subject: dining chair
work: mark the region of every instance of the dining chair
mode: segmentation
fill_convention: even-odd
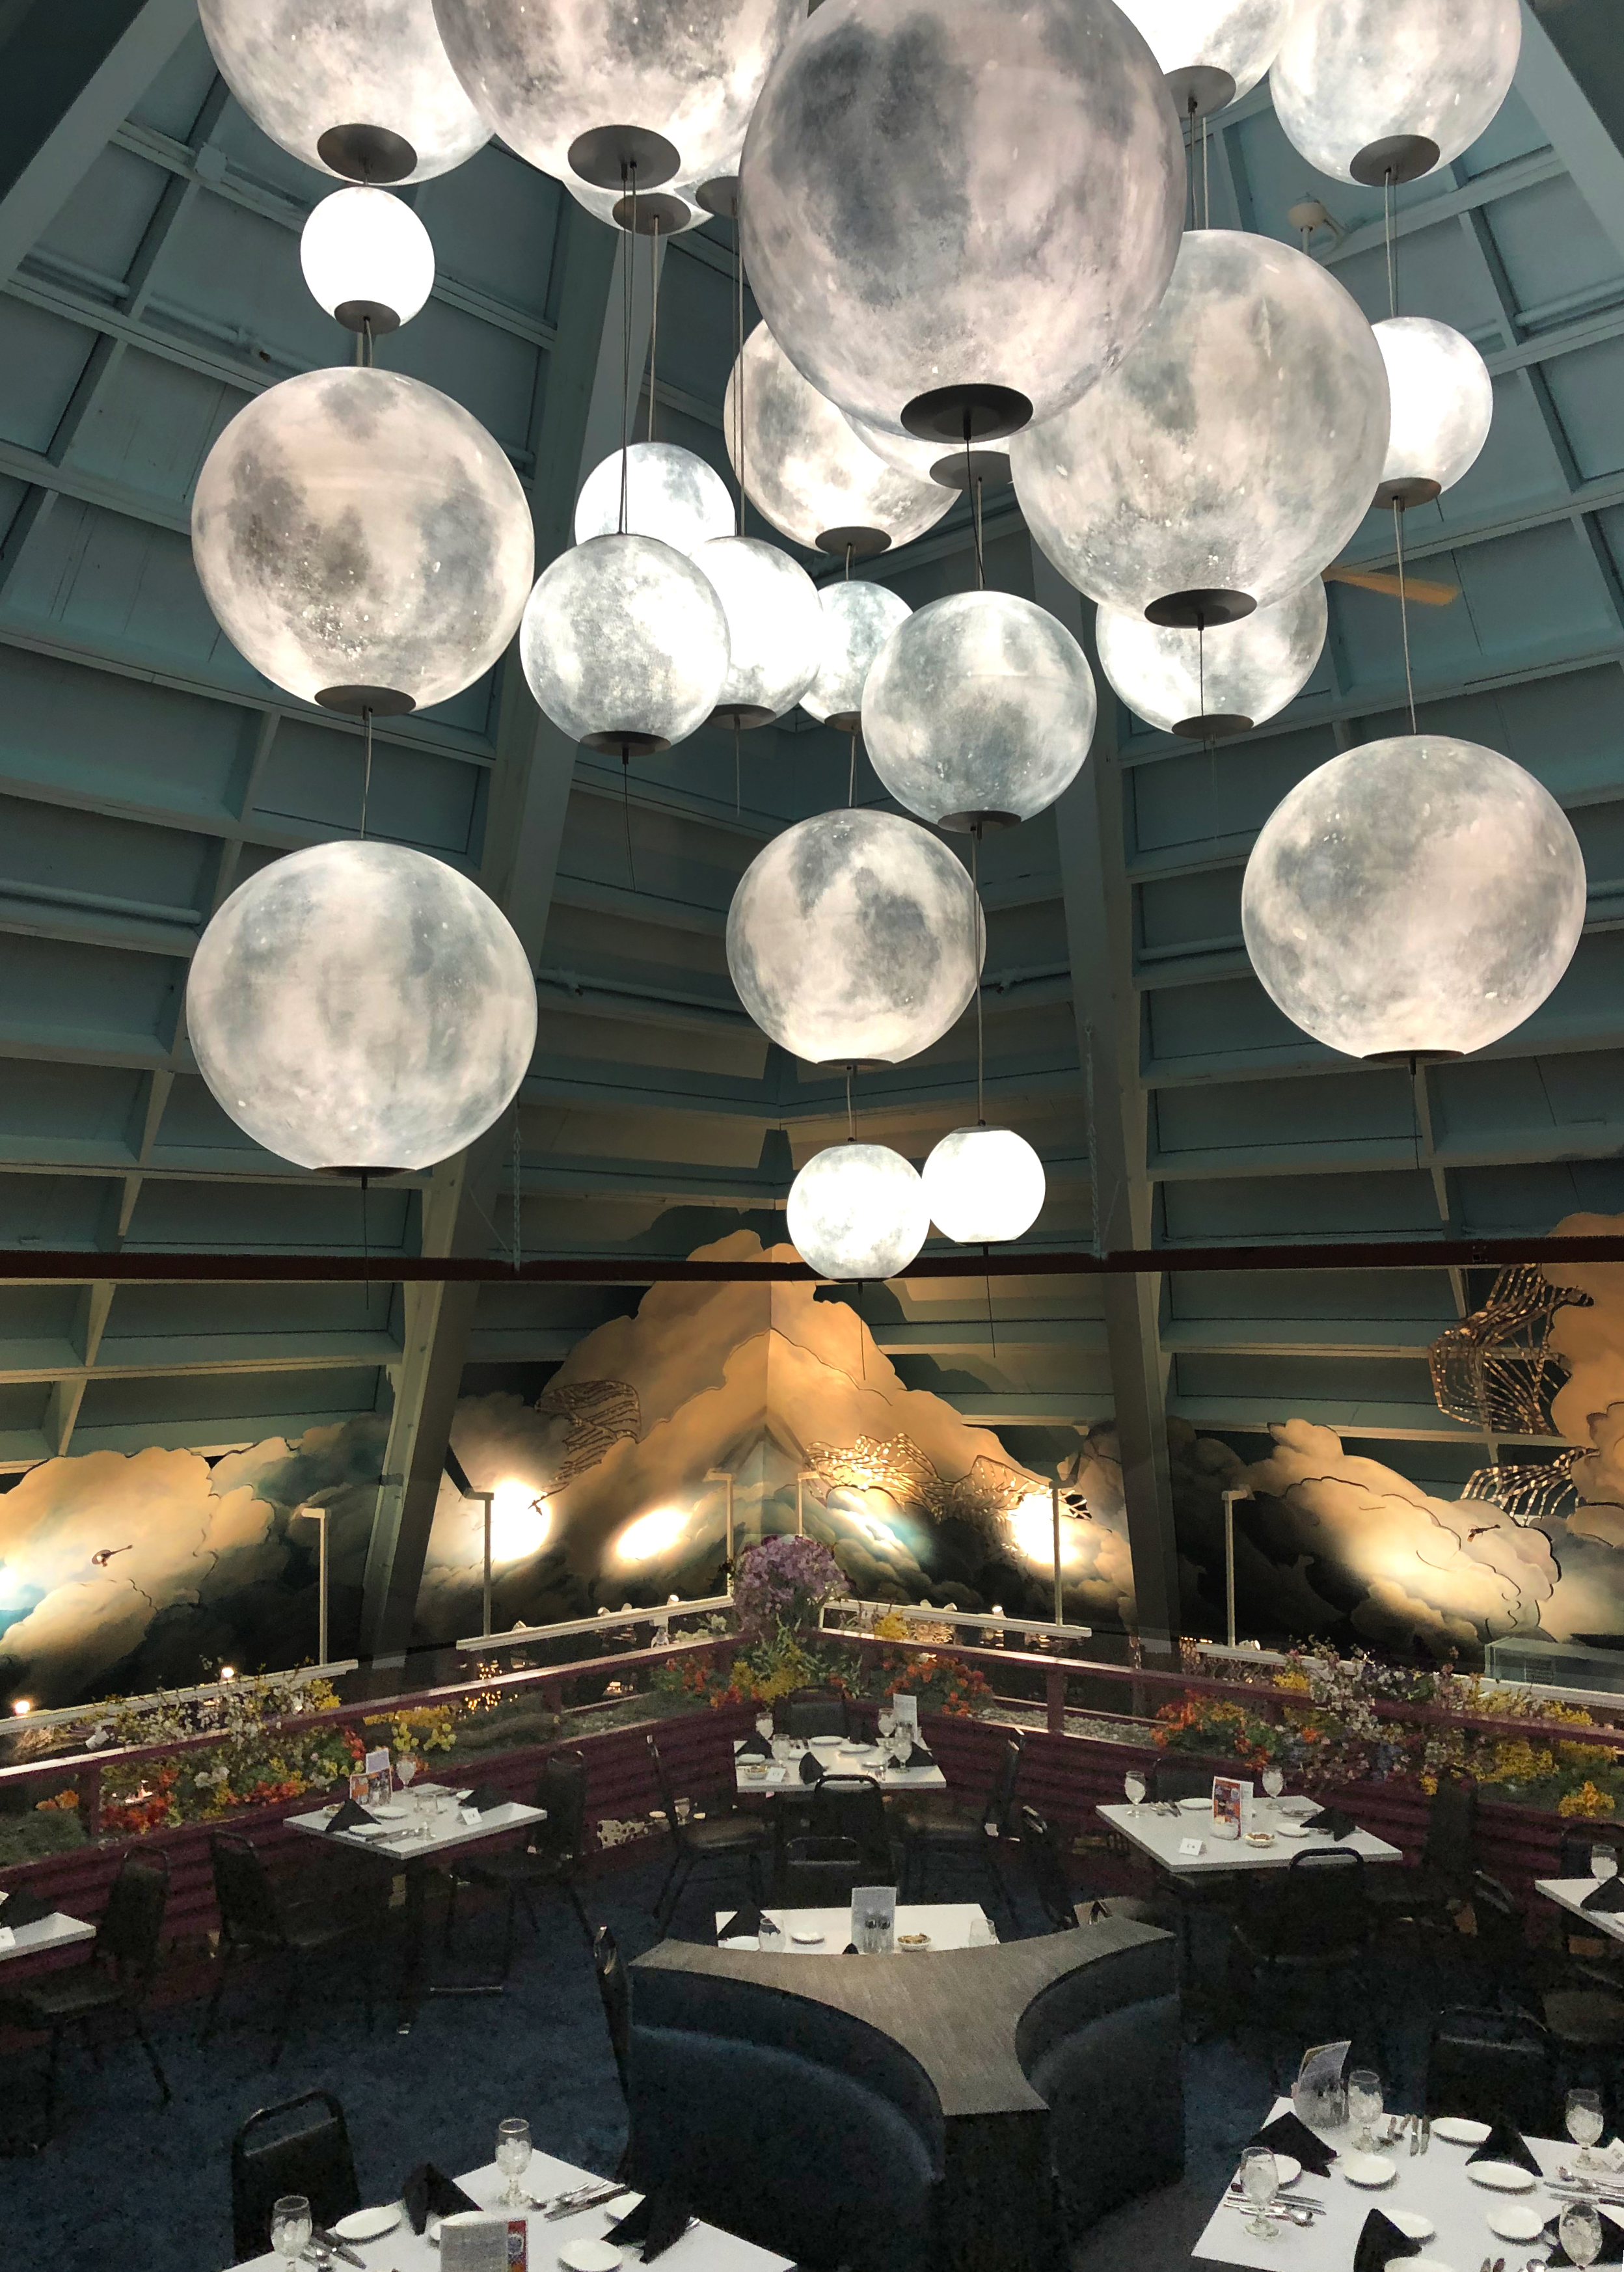
[[[1253,1990],[1283,1989],[1287,1998],[1286,2022],[1301,2034],[1302,2003],[1316,1991],[1322,1992],[1334,2017],[1337,2015],[1342,1987],[1350,1980],[1357,1984],[1366,1969],[1376,1923],[1366,1897],[1365,1861],[1358,1850],[1341,1845],[1295,1854],[1283,1871],[1264,1873],[1237,1909],[1231,1924],[1231,1987],[1239,1975],[1249,1974]]]
[[[1536,2016],[1522,2011],[1456,2007],[1439,2013],[1429,2029],[1424,2099],[1425,2111],[1490,2122],[1508,2119],[1527,2134],[1557,2136],[1562,2128],[1557,2085],[1555,2045]]]
[[[662,1932],[667,1930],[682,1894],[696,1869],[745,1863],[752,1896],[759,1905],[765,1897],[760,1859],[772,1842],[768,1827],[758,1820],[734,1814],[681,1820],[670,1776],[655,1735],[649,1732],[646,1743],[673,1849],[671,1864],[652,1910]]]
[[[1513,1894],[1501,1880],[1478,1871],[1469,1891],[1473,1934],[1460,1938],[1472,1951],[1473,1998],[1478,2007],[1523,2015],[1541,2029],[1565,2084],[1598,2081],[1612,2091],[1624,2077],[1624,1984],[1613,1966],[1573,1952],[1565,1939],[1557,1949],[1533,1947],[1529,1940],[1525,1917]]]
[[[231,2142],[230,2173],[235,2262],[243,2262],[269,2252],[271,2213],[276,2199],[287,2194],[302,2194],[310,2201],[313,2225],[326,2230],[363,2205],[345,2116],[340,2100],[326,2089],[312,2089],[289,2101],[256,2111],[239,2126]]]
[[[1417,1864],[1372,1871],[1366,1890],[1380,1923],[1387,1926],[1403,1922],[1452,1932],[1455,1910],[1468,1902],[1477,1864],[1476,1835],[1478,1797],[1476,1786],[1457,1779],[1441,1779],[1430,1803],[1423,1850]]]
[[[501,1979],[505,1982],[511,1970],[517,1910],[521,1902],[534,1937],[539,1938],[539,1924],[532,1894],[551,1887],[562,1893],[572,1905],[588,1947],[592,1946],[592,1929],[577,1888],[576,1875],[585,1854],[587,1766],[584,1753],[556,1752],[545,1761],[531,1802],[547,1816],[513,1844],[491,1851],[453,1857],[448,1869],[449,1888],[444,1929],[445,1944],[449,1947],[455,1922],[459,1887],[472,1886],[499,1894],[505,1901]]]
[[[370,2029],[374,1993],[373,1952],[384,1927],[389,1880],[383,1873],[355,1878],[341,1889],[328,1881],[327,1896],[288,1902],[271,1880],[258,1850],[244,1836],[217,1832],[209,1842],[220,1929],[217,1975],[198,2041],[209,2042],[234,1968],[261,1956],[281,1960],[287,1979],[278,2002],[279,2022],[271,2065],[278,2064],[303,1999],[308,1961],[347,1942],[357,1942],[367,2024]]]
[[[593,1956],[595,1978],[623,2098],[627,2096],[627,2057],[631,2024],[630,1989],[627,1972],[612,1931],[606,1925],[598,1927],[593,1937]]]
[[[904,1889],[910,1899],[924,1898],[931,1862],[947,1859],[971,1863],[981,1873],[992,1900],[1014,1917],[1011,1898],[999,1865],[1000,1845],[1011,1827],[1025,1740],[1024,1733],[1016,1730],[1006,1739],[981,1807],[939,1809],[914,1805],[902,1813]]]
[[[1023,1805],[1018,1811],[1018,1829],[1022,1852],[1035,1895],[1051,1931],[1068,1931],[1105,1917],[1121,1917],[1164,1926],[1168,1921],[1156,1903],[1134,1895],[1080,1895],[1071,1886],[1059,1839],[1051,1825],[1034,1808]]]
[[[800,1818],[794,1833],[784,1836],[776,1854],[775,1875],[781,1902],[791,1907],[827,1907],[849,1901],[857,1884],[896,1884],[896,1860],[880,1788],[872,1777],[860,1774],[826,1775],[795,1807]]]
[[[47,2143],[55,2133],[61,2045],[71,2029],[88,2034],[94,2023],[109,2016],[124,2019],[145,2052],[165,2105],[172,2096],[161,2062],[146,2030],[141,2011],[156,1970],[168,1890],[168,1865],[162,1853],[125,1856],[116,1876],[88,1957],[82,1962],[42,1975],[4,1997],[6,2016],[30,2030],[49,2035],[49,2048],[40,2145]]]
[[[830,1736],[844,1738],[851,1733],[850,1715],[847,1700],[842,1691],[829,1687],[805,1687],[792,1692],[775,1704],[773,1715],[775,1733],[801,1740]]]

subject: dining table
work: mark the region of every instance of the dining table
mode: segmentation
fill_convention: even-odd
[[[738,1912],[734,1909],[715,1911],[718,1947],[794,1955],[843,1955],[851,1939],[849,1907],[842,1907],[762,1910],[760,1914],[777,1929],[775,1933],[722,1938],[724,1928]],[[896,1954],[906,1955],[995,1946],[998,1933],[983,1909],[975,1903],[900,1904],[895,1910]]]
[[[1600,1885],[1609,1881],[1590,1877],[1583,1879],[1540,1880],[1533,1881],[1536,1892],[1582,1921],[1587,1930],[1613,1939],[1624,1940],[1624,1910],[1587,1910],[1583,1905],[1585,1898],[1596,1893]]]
[[[697,2220],[658,2260],[672,2272],[793,2272],[793,2261]],[[636,2206],[642,2197],[630,2189],[603,2206],[552,2220],[536,2208],[506,2212],[512,2218],[525,2216],[528,2272],[558,2272],[560,2248],[576,2241],[602,2239],[610,2226]],[[439,2251],[434,2238],[414,2233],[403,2210],[393,2228],[373,2239],[344,2244],[366,2272],[438,2272]],[[543,2201],[595,2181],[595,2174],[536,2150],[520,2185],[530,2201]],[[478,2208],[498,2211],[507,2180],[493,2162],[453,2179]],[[286,2272],[283,2259],[269,2252],[234,2268],[236,2272]],[[319,2260],[319,2252],[311,2249],[300,2262],[314,2266]],[[344,2272],[345,2259],[334,2259],[333,2272]],[[635,2261],[635,2251],[627,2250],[627,2262]]]
[[[63,1947],[95,1940],[96,1927],[65,1913],[55,1912],[12,1929],[4,1924],[4,1906],[0,1904],[0,1962],[40,1954]]]
[[[1368,1862],[1402,1862],[1402,1849],[1359,1827],[1338,1841],[1329,1831],[1302,1831],[1302,1818],[1320,1811],[1318,1801],[1283,1794],[1277,1800],[1253,1799],[1246,1827],[1268,1843],[1216,1835],[1210,1798],[1205,1797],[1158,1805],[1147,1802],[1136,1809],[1125,1803],[1101,1804],[1095,1810],[1103,1820],[1173,1878],[1190,1880],[1207,1875],[1283,1870],[1299,1853],[1351,1850]]]
[[[905,1768],[886,1763],[879,1745],[856,1738],[835,1744],[833,1740],[777,1738],[790,1754],[784,1759],[760,1760],[741,1753],[741,1741],[734,1745],[736,1790],[742,1796],[780,1790],[807,1795],[814,1786],[802,1780],[802,1761],[809,1749],[827,1775],[867,1776],[878,1784],[883,1795],[947,1790],[947,1778],[939,1764]]]

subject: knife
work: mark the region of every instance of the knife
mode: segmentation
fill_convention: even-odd
[[[332,2231],[317,2229],[312,2236],[320,2246],[353,2267],[360,2268],[360,2272],[365,2272],[365,2261],[355,2249]]]
[[[554,2206],[544,2212],[546,2221],[553,2221],[569,2217],[599,2207],[620,2197],[632,2189],[627,2185],[614,2185],[584,2198],[578,2198]]]

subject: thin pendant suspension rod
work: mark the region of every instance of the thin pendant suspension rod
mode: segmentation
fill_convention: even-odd
[[[618,534],[625,535],[628,527],[628,453],[630,443],[631,340],[632,325],[636,231],[636,169],[634,164],[622,164],[623,196],[630,197],[632,206],[632,225],[625,235],[622,272],[623,370]]]
[[[654,220],[651,238],[651,320],[648,383],[648,400],[646,426],[646,439],[652,444],[655,435],[655,411],[657,387],[657,318],[662,270],[659,256],[659,222],[657,213]]]
[[[984,1079],[983,1010],[980,960],[977,953],[977,920],[980,911],[978,884],[978,850],[982,831],[978,823],[970,829],[972,886],[971,928],[972,968],[974,975],[977,1044],[977,1127],[985,1126],[984,1088]]]
[[[848,1140],[854,1140],[855,1137],[852,1097],[852,1086],[855,1065],[847,1065],[845,1076],[846,1099],[848,1119]]]
[[[373,712],[369,706],[363,713],[364,730],[363,778],[359,832],[362,840],[365,838],[373,753]]]
[[[1411,736],[1418,731],[1408,625],[1407,596],[1403,539],[1403,504],[1396,499],[1393,506],[1402,640],[1407,702]]]

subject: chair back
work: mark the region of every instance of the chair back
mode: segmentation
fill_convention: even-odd
[[[584,1753],[573,1751],[555,1753],[546,1760],[535,1788],[533,1804],[546,1812],[547,1821],[535,1826],[535,1850],[560,1860],[578,1858],[584,1852],[586,1842],[587,1765]]]
[[[792,1909],[832,1908],[849,1902],[857,1885],[875,1882],[873,1869],[857,1842],[849,1837],[800,1835],[787,1841],[781,1872],[785,1905]]]
[[[231,2145],[231,2182],[235,2258],[238,2263],[269,2252],[272,2205],[283,2194],[303,2194],[310,2200],[314,2223],[326,2229],[362,2205],[347,2126],[341,2104],[332,2093],[318,2089],[252,2113],[236,2132]]]
[[[1441,1779],[1431,1802],[1423,1851],[1423,1865],[1463,1893],[1470,1882],[1476,1866],[1476,1827],[1478,1796],[1475,1785],[1460,1781]]]
[[[1313,1850],[1293,1856],[1284,1873],[1272,1921],[1269,1953],[1301,1961],[1321,1957],[1333,1962],[1366,1945],[1373,1933],[1373,1921],[1366,1894],[1363,1856],[1357,1850],[1340,1845],[1323,1850]]]
[[[878,1782],[870,1775],[827,1775],[812,1788],[805,1827],[808,1836],[824,1840],[841,1839],[854,1842],[861,1851],[865,1867],[872,1866],[881,1873],[873,1882],[885,1882],[885,1875],[893,1866],[892,1847],[883,1797]]]
[[[161,1853],[125,1856],[116,1877],[96,1934],[95,1955],[109,1959],[118,1978],[131,1984],[147,1983],[156,1968],[169,1884],[168,1860]]]
[[[1149,1796],[1159,1803],[1176,1803],[1186,1798],[1209,1797],[1214,1778],[1210,1769],[1172,1764],[1162,1760],[1145,1768]]]
[[[627,2061],[631,2024],[629,1979],[613,1933],[608,1926],[599,1926],[593,1936],[593,1954],[595,1972],[609,2037],[624,2098],[628,2095]]]
[[[846,1697],[838,1689],[810,1687],[794,1691],[778,1701],[774,1709],[774,1732],[802,1740],[821,1736],[845,1737],[849,1731],[849,1718]]]
[[[1007,1835],[1014,1803],[1025,1740],[1024,1732],[1018,1731],[1007,1738],[983,1811],[983,1825],[989,1834],[1000,1839]]]
[[[246,1837],[217,1832],[211,1837],[210,1848],[216,1899],[223,1936],[228,1941],[280,1944],[286,1936],[281,1904],[258,1851]]]
[[[1052,1931],[1074,1929],[1077,1920],[1059,1842],[1047,1821],[1033,1807],[1022,1805],[1018,1816],[1020,1842],[1036,1895]]]
[[[1491,2123],[1508,2119],[1527,2134],[1553,2136],[1561,2129],[1553,2046],[1545,2029],[1531,2014],[1513,2011],[1458,2007],[1441,2012],[1433,2024],[1428,2049],[1425,2104],[1428,2115],[1446,2113]]]
[[[675,1792],[669,1771],[654,1734],[646,1734],[647,1751],[652,1765],[660,1795],[660,1807],[665,1815],[668,1829],[674,1843],[679,1847],[684,1843],[683,1827],[678,1819]]]

